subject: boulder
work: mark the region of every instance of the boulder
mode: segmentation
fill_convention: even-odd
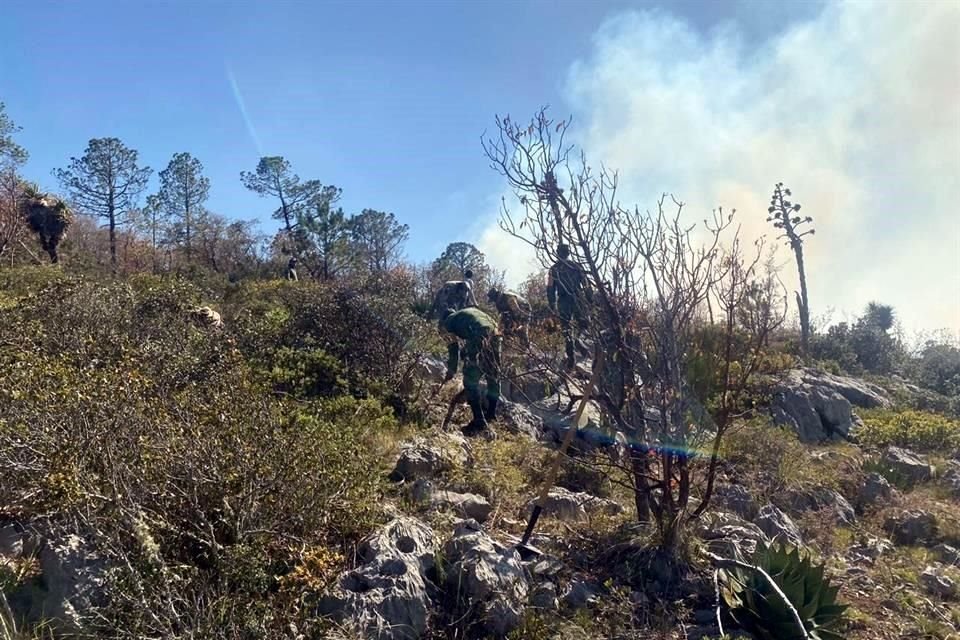
[[[788,515],[774,505],[769,504],[761,508],[754,522],[772,541],[779,541],[797,547],[802,547],[802,536],[798,527]]]
[[[929,481],[933,478],[935,471],[934,467],[927,462],[925,458],[909,450],[900,447],[890,446],[884,452],[880,460],[882,466],[898,476],[903,478],[911,484]]]
[[[596,603],[601,597],[603,593],[602,589],[592,582],[581,577],[576,577],[571,582],[562,599],[565,606],[575,610],[581,609]]]
[[[771,412],[775,421],[792,428],[803,442],[817,442],[834,439],[847,439],[859,419],[853,414],[853,406],[865,407],[888,406],[889,402],[882,389],[859,380],[834,375],[811,369],[796,369],[787,372],[775,387],[771,404]]]
[[[95,608],[101,605],[104,591],[107,564],[97,553],[91,544],[78,535],[69,534],[59,538],[41,539],[24,534],[16,543],[7,545],[8,550],[17,553],[28,553],[25,548],[31,548],[36,554],[37,567],[40,579],[36,587],[15,589],[9,595],[9,603],[15,616],[32,624],[40,624],[57,636],[83,635],[88,632],[89,618]]]
[[[907,545],[932,543],[936,539],[939,525],[934,515],[928,512],[920,510],[907,510],[889,518],[885,521],[884,528],[890,532],[895,543]]]
[[[421,478],[433,478],[454,468],[466,464],[469,458],[467,441],[461,434],[445,433],[431,440],[421,437],[403,445],[397,462],[389,477],[395,481],[411,481]]]
[[[398,517],[365,539],[358,548],[359,567],[341,574],[333,587],[319,600],[318,613],[332,618],[345,627],[355,631],[364,637],[382,640],[413,640],[423,637],[428,630],[431,605],[428,576],[435,568],[435,556],[438,544],[432,529],[418,520],[407,517]]]
[[[867,474],[864,484],[857,497],[857,504],[861,509],[872,506],[879,501],[887,502],[893,499],[897,494],[896,490],[892,487],[885,477],[875,471]]]
[[[539,440],[543,431],[543,420],[521,404],[502,400],[500,405],[499,414],[496,424],[511,433],[527,437],[533,440]]]
[[[799,369],[799,378],[803,383],[818,387],[829,389],[839,394],[855,406],[862,408],[889,407],[891,403],[886,391],[881,387],[858,378],[836,375],[820,370],[809,368]]]
[[[426,504],[439,509],[448,509],[455,512],[461,517],[474,519],[480,522],[485,522],[493,510],[493,506],[484,497],[470,493],[457,493],[452,491],[436,489],[432,481],[424,478],[420,478],[414,482],[411,491],[411,495],[415,501]]]
[[[855,564],[866,564],[872,566],[879,557],[894,550],[894,545],[888,540],[868,535],[862,540],[850,548],[847,553],[847,558],[850,563]]]
[[[752,556],[758,546],[769,542],[765,533],[756,525],[746,521],[733,514],[717,511],[709,513],[697,522],[695,530],[700,537],[707,542],[707,546],[711,552],[729,558],[744,558]]]
[[[543,429],[541,440],[549,442],[561,442],[571,426],[575,417],[578,402],[571,403],[569,394],[561,390],[529,406],[530,411],[542,421]],[[616,434],[611,430],[604,428],[601,411],[596,401],[590,401],[585,408],[580,427],[578,428],[572,445],[577,449],[588,451],[600,448],[614,447]]]
[[[531,403],[536,402],[550,395],[551,391],[551,387],[555,388],[547,378],[547,376],[524,375],[503,381],[503,388],[502,392],[504,397],[515,403]]]
[[[438,384],[443,382],[446,372],[446,363],[440,359],[432,356],[423,356],[417,363],[414,369],[414,376],[425,381]]]
[[[715,487],[713,501],[717,507],[735,514],[741,518],[750,521],[756,518],[759,509],[756,501],[746,488],[741,485],[733,484],[720,484]]]
[[[533,558],[527,565],[530,573],[534,578],[547,579],[552,580],[565,571],[566,567],[559,559],[546,555]]]
[[[947,575],[941,568],[932,566],[927,566],[920,576],[920,585],[929,593],[944,598],[951,598],[957,594],[958,590],[956,581]]]
[[[586,519],[590,515],[602,514],[614,515],[622,512],[623,508],[616,502],[594,496],[584,492],[574,492],[562,487],[555,487],[549,490],[547,501],[542,508],[541,516],[551,516],[566,521],[573,521]],[[526,519],[532,511],[539,498],[533,498],[527,503],[521,516]]]
[[[15,524],[10,524],[0,528],[0,558],[17,558],[23,555],[24,551],[24,541],[26,537],[21,528]]]
[[[949,460],[943,476],[943,480],[946,485],[954,496],[960,498],[960,460]]]
[[[548,611],[557,611],[559,608],[559,604],[556,585],[551,582],[545,582],[535,587],[530,593],[529,603],[532,607]]]
[[[960,550],[957,549],[949,545],[941,543],[933,547],[932,551],[939,561],[949,565],[960,566]]]
[[[476,521],[468,520],[459,523],[452,538],[447,542],[444,548],[446,563],[446,585],[448,592],[455,594],[462,610],[470,612],[473,623],[480,627],[487,637],[503,638],[521,624],[529,590],[528,577],[522,565],[519,554],[515,549],[502,546],[485,533]]]
[[[808,487],[801,489],[793,489],[782,492],[774,496],[772,500],[776,506],[794,515],[800,515],[809,511],[815,511],[827,513],[837,522],[848,525],[853,524],[856,518],[854,509],[844,497],[834,490],[824,487]]]

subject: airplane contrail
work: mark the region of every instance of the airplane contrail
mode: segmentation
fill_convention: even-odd
[[[249,135],[256,148],[258,153],[258,157],[263,157],[263,152],[261,143],[251,119],[249,116],[244,100],[229,62],[225,62],[227,77],[236,103],[243,119]]]

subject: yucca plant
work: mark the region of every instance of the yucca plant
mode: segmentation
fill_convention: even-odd
[[[721,596],[731,616],[738,625],[763,640],[843,640],[839,630],[847,606],[837,603],[839,587],[831,585],[825,576],[823,564],[814,564],[811,559],[794,548],[782,545],[770,545],[759,548],[752,560],[754,565],[736,562],[725,568],[719,570]],[[770,583],[771,578],[777,588]],[[798,626],[802,621],[803,629]]]

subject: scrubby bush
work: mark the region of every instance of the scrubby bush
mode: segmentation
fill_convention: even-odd
[[[858,429],[857,436],[862,443],[875,446],[895,445],[921,451],[934,452],[943,455],[952,455],[956,452],[960,452],[960,420],[952,419],[946,416],[930,412],[910,409],[904,410],[874,409],[860,412],[864,425]]]
[[[285,379],[299,398],[278,394],[227,333],[194,321],[184,310],[201,300],[197,290],[186,283],[152,280],[95,284],[66,277],[0,310],[0,485],[3,489],[2,517],[32,524],[42,531],[80,533],[110,562],[97,637],[282,637],[287,624],[306,614],[289,591],[277,592],[278,579],[299,567],[302,552],[341,554],[379,520],[382,491],[380,440],[398,428],[393,414],[376,400],[348,396],[308,398],[317,394],[297,388],[300,379]],[[317,368],[338,368],[328,357],[316,356]]]
[[[866,319],[862,318],[852,325],[841,323],[829,327],[826,333],[816,336],[811,345],[811,356],[817,360],[836,363],[843,371],[857,374],[865,372],[881,374],[891,373],[902,363],[904,356],[903,347],[896,338]]]
[[[921,385],[949,397],[960,397],[960,348],[946,341],[929,340],[924,346],[918,355],[910,365],[909,370],[910,376]]]
[[[346,390],[358,397],[372,396],[386,398],[396,394],[410,370],[417,352],[429,343],[431,332],[427,324],[413,313],[411,305],[412,295],[403,280],[384,276],[360,288],[338,283],[291,283],[278,281],[243,284],[230,293],[224,304],[224,312],[236,338],[238,347],[261,372],[280,381],[278,389],[290,391],[289,380],[300,373],[313,372],[299,377],[298,390],[310,397]]]

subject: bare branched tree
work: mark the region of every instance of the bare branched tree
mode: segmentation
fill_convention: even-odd
[[[566,244],[587,275],[593,295],[588,326],[594,349],[605,352],[605,366],[597,395],[610,442],[620,442],[620,453],[602,464],[610,466],[611,479],[633,489],[638,520],[655,522],[665,548],[677,549],[686,522],[703,514],[710,504],[721,440],[742,410],[742,399],[762,361],[762,346],[770,332],[784,321],[785,305],[760,274],[762,243],[749,256],[744,250],[732,216],[719,209],[699,227],[683,224],[683,204],[668,195],[660,198],[655,212],[621,207],[617,197],[617,174],[607,169],[591,170],[584,155],[565,143],[569,122],[553,122],[542,109],[528,125],[517,124],[508,117],[497,119],[498,134],[484,137],[483,148],[494,169],[506,177],[521,207],[519,216],[504,203],[500,227],[532,246],[545,269],[556,260],[556,245]],[[749,327],[738,320],[738,310],[751,300],[755,311]],[[720,323],[710,324],[705,315],[710,300],[720,308]]]

